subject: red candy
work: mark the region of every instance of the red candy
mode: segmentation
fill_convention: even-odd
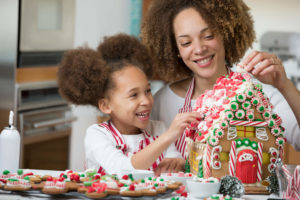
[[[127,180],[128,180],[129,176],[128,178],[128,175],[124,175],[123,174],[122,179]]]

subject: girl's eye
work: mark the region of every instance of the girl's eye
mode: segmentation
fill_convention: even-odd
[[[129,96],[131,97],[136,97],[137,95],[137,93],[134,93]]]
[[[146,90],[147,95],[148,94],[151,93],[151,88],[150,88]]]

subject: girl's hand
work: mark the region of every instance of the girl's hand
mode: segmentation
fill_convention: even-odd
[[[185,161],[184,159],[180,158],[164,158],[159,164],[155,170],[155,172],[154,170],[155,176],[160,176],[160,174],[165,172],[168,173],[183,171],[184,171]]]
[[[172,140],[174,141],[180,137],[183,132],[184,132],[185,128],[190,126],[191,122],[199,123],[199,120],[201,116],[199,112],[187,112],[185,113],[178,113],[175,117],[168,130],[167,131]]]
[[[278,59],[276,55],[265,52],[253,51],[248,55],[242,63],[246,66],[245,69],[252,74],[260,81],[266,84],[270,84],[277,88],[277,89],[282,90],[286,84],[288,80],[284,67],[280,59]]]

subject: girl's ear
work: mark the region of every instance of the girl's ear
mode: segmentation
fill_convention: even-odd
[[[106,114],[110,114],[111,112],[111,111],[108,99],[104,98],[103,98],[99,100],[98,103],[98,107],[100,110],[101,111]]]

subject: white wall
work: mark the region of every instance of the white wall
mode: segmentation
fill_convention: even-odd
[[[130,0],[76,0],[76,8],[75,37],[74,46],[76,47],[86,44],[95,49],[105,35],[110,35],[121,32],[129,33],[130,21]],[[265,31],[291,31],[300,32],[300,0],[245,0],[251,10],[251,12],[255,21],[255,27],[257,35],[257,42],[254,43],[253,48],[259,50],[260,48],[258,41]],[[96,122],[96,117],[99,113],[96,109],[85,106],[74,107],[73,108],[74,113],[78,118],[77,122],[73,124],[73,133],[71,139],[71,143],[70,168],[74,170],[83,171],[84,154],[83,141],[86,128]]]
[[[74,47],[85,45],[95,49],[102,40],[104,36],[112,35],[120,32],[129,33],[130,21],[130,0],[76,0],[75,34]],[[100,113],[96,108],[89,106],[72,106],[73,114],[78,118],[72,127],[73,130],[71,138],[69,168],[73,170],[80,171],[84,171],[84,143],[83,143],[85,134],[87,127],[96,122],[96,117],[100,115]]]
[[[250,7],[253,17],[255,24],[255,28],[256,32],[257,40],[253,45],[253,49],[260,49],[259,43],[258,43],[263,33],[267,31],[279,31],[292,32],[296,32],[300,33],[300,0],[244,0],[245,3]]]

